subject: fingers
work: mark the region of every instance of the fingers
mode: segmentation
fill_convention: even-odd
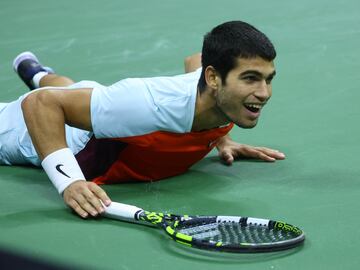
[[[224,161],[224,163],[228,165],[232,165],[232,164],[234,160],[234,159],[233,155],[229,152],[223,152],[219,153],[220,158]]]
[[[261,156],[262,157],[261,159],[268,161],[282,160],[286,158],[285,154],[277,150],[272,149],[264,147],[255,147],[255,149],[256,149],[262,153]]]
[[[277,150],[265,147],[256,147],[248,145],[242,144],[234,144],[229,147],[222,147],[219,151],[219,156],[226,164],[231,165],[235,158],[244,158],[259,159],[264,161],[273,162],[277,160],[281,160],[285,159],[285,154]]]
[[[101,199],[105,205],[110,205],[111,201],[104,191],[97,185],[95,183],[82,181],[75,182],[65,189],[64,194],[64,199],[65,203],[69,206],[79,215],[84,218],[86,218],[90,215],[95,217],[104,212],[104,208],[100,201]]]
[[[87,218],[88,217],[88,213],[84,210],[83,209],[75,200],[72,199],[67,202],[66,202],[68,206],[74,210],[77,214],[83,218]]]
[[[256,155],[257,153],[257,157],[258,159],[270,162],[272,162],[276,161],[276,159],[262,152],[257,152]]]
[[[111,201],[107,194],[106,194],[104,190],[94,183],[90,182],[91,183],[88,183],[89,188],[95,195],[98,198],[106,205],[104,206],[109,206],[111,203]]]
[[[271,162],[275,161],[275,157],[274,159],[270,154],[269,156],[267,151],[265,151],[259,147],[254,147],[246,146],[242,149],[241,150],[241,156],[243,157],[255,159],[258,159]]]
[[[255,147],[247,145],[242,145],[242,147],[238,149],[238,157],[250,158],[263,160],[264,161],[273,162],[279,159],[285,159],[285,155],[282,153],[280,151],[264,147]]]

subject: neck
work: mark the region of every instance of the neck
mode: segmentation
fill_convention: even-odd
[[[200,94],[200,91],[198,90],[195,108],[195,113],[193,122],[192,131],[199,131],[206,130],[219,127],[228,124],[229,122],[223,114],[217,107],[216,100],[214,93],[209,89],[207,89]]]

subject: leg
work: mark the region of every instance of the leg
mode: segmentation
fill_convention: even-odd
[[[37,58],[33,53],[29,52],[25,52],[20,54],[15,58],[13,63],[13,67],[15,71],[27,86],[32,90],[41,87],[49,86],[60,87],[68,86],[75,83],[69,78],[55,74],[51,68],[42,66]]]
[[[32,164],[36,166],[41,166],[41,161],[33,145],[24,120],[21,106],[22,102],[26,95],[23,96],[10,103],[0,103],[0,165],[13,165]],[[13,66],[15,71],[24,82],[31,89],[48,86],[65,87],[74,83],[71,79],[62,76],[56,75],[52,69],[42,66],[39,62],[35,55],[29,52],[25,52],[17,56],[14,61]],[[66,132],[66,138],[70,149],[76,153],[83,149],[86,144],[91,137],[90,132],[74,128],[69,126],[65,126]],[[37,83],[34,83],[34,77],[37,77]]]
[[[74,84],[74,81],[67,77],[62,76],[55,74],[48,74],[41,78],[40,81],[39,85],[40,87],[51,86],[57,87],[68,86]]]

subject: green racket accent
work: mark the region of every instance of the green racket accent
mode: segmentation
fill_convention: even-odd
[[[181,233],[176,233],[176,232],[171,226],[167,226],[165,229],[168,234],[173,237],[177,239],[178,240],[189,242],[193,241],[192,240],[192,237]]]
[[[144,213],[145,215],[140,217],[140,220],[149,222],[155,225],[162,223],[164,219],[164,215],[163,213],[159,213],[146,211]]]
[[[179,221],[177,220],[176,220],[173,225],[174,229],[175,228],[179,225]]]
[[[184,241],[190,242],[192,241],[192,237],[181,233],[176,233],[175,236],[176,238]]]
[[[187,247],[191,247],[193,246],[189,243],[178,240],[175,239],[176,242],[181,244],[184,245],[189,246]]]
[[[174,235],[175,232],[173,228],[169,226],[168,227],[167,225],[166,230],[169,235]]]
[[[284,222],[276,222],[274,226],[275,229],[287,231],[292,232],[298,235],[301,235],[302,233],[302,231],[298,228],[292,225],[288,224]]]

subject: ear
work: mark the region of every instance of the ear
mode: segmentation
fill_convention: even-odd
[[[214,67],[212,66],[207,66],[205,70],[205,80],[209,88],[214,90],[218,90],[219,86],[219,85],[221,82],[220,77],[218,73]]]

